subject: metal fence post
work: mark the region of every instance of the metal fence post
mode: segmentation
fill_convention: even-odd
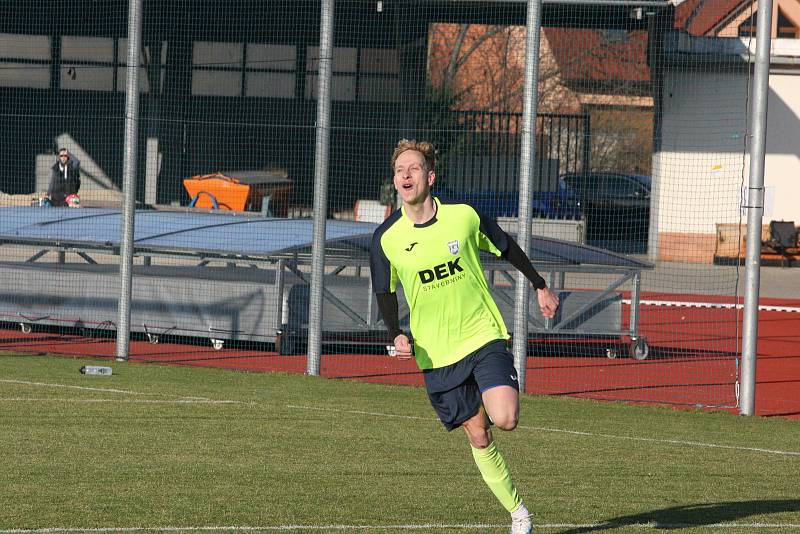
[[[531,211],[533,167],[535,160],[535,134],[538,100],[539,53],[541,19],[541,0],[528,0],[527,4],[525,73],[523,103],[523,121],[521,141],[520,170],[520,187],[518,221],[518,242],[523,251],[530,254],[531,232]],[[517,272],[516,277],[513,340],[513,349],[515,366],[518,374],[518,382],[521,393],[525,391],[526,366],[527,360],[528,306],[530,290],[529,282],[522,273]]]
[[[126,361],[129,357],[130,321],[131,307],[133,249],[135,210],[138,130],[139,76],[142,10],[142,0],[130,0],[128,18],[128,47],[126,77],[125,135],[124,142],[122,228],[119,271],[120,283],[116,345],[116,361]]]
[[[306,373],[310,375],[319,375],[322,346],[322,326],[323,288],[328,188],[328,177],[331,107],[330,89],[331,89],[333,41],[333,21],[334,13],[333,0],[322,0],[321,10],[317,105],[313,215],[312,258],[308,321],[308,348]]]
[[[747,205],[748,210],[745,272],[745,286],[742,343],[742,362],[740,382],[740,414],[753,416],[755,405],[756,364],[757,353],[758,311],[761,257],[761,231],[763,212],[765,156],[769,79],[772,17],[772,0],[763,0],[758,3],[756,41],[756,52],[752,96],[751,122],[753,126],[750,150],[750,166]]]

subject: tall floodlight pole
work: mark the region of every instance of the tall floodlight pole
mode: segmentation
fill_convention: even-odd
[[[128,360],[129,355],[130,321],[132,283],[132,272],[137,160],[139,84],[138,80],[140,59],[142,0],[130,0],[128,18],[128,47],[126,77],[126,94],[123,172],[123,212],[119,271],[120,279],[116,348],[116,361]]]
[[[541,20],[541,0],[528,0],[527,5],[525,70],[523,101],[523,119],[522,123],[520,173],[519,183],[520,187],[518,218],[518,242],[523,251],[529,254],[531,241],[531,208],[533,179],[533,167],[535,159],[535,134],[538,103],[539,53]],[[527,354],[528,306],[530,291],[529,280],[519,271],[516,276],[513,341],[514,364],[518,374],[518,381],[520,392],[525,392]]]
[[[333,0],[322,0],[321,5],[321,18],[318,77],[314,186],[312,257],[308,321],[308,349],[306,374],[319,376],[322,345],[322,329],[323,283],[325,255],[325,243],[327,211],[331,104],[330,92],[332,73],[333,33]]]
[[[759,298],[761,254],[761,231],[763,212],[765,156],[769,81],[772,16],[772,0],[759,0],[757,13],[756,50],[752,93],[751,124],[753,125],[750,149],[750,165],[747,204],[748,209],[745,272],[745,283],[741,371],[740,386],[740,414],[745,415],[754,415],[755,397]]]

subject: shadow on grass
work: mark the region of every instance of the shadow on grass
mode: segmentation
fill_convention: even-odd
[[[648,525],[655,529],[672,529],[695,528],[723,523],[733,523],[749,516],[785,512],[800,512],[800,499],[788,499],[786,500],[759,500],[697,504],[672,507],[639,514],[618,517],[610,519],[603,523],[565,530],[560,534],[574,534],[623,528],[627,526]]]

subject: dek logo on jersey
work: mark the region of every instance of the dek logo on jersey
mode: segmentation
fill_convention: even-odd
[[[460,257],[459,257],[454,260],[434,266],[430,269],[426,269],[418,272],[419,277],[422,284],[427,284],[437,280],[443,280],[453,275],[458,272],[463,272],[464,268],[459,265]]]

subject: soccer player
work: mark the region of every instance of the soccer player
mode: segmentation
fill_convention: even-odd
[[[431,195],[431,188],[435,181],[435,148],[429,143],[403,139],[399,142],[392,155],[393,183],[404,204],[374,232],[371,248],[371,274],[379,308],[399,359],[415,358],[423,374],[430,402],[447,430],[463,427],[470,442],[474,459],[484,480],[499,501],[511,514],[511,534],[528,534],[533,529],[530,515],[512,482],[506,462],[494,442],[490,425],[509,431],[517,426],[519,410],[517,374],[506,345],[509,335],[500,313],[490,293],[479,256],[481,249],[503,257],[526,276],[536,289],[541,312],[546,317],[553,317],[560,303],[516,242],[494,222],[465,203],[445,203]],[[414,343],[399,327],[396,287],[398,281],[402,284],[410,311],[410,327]]]

